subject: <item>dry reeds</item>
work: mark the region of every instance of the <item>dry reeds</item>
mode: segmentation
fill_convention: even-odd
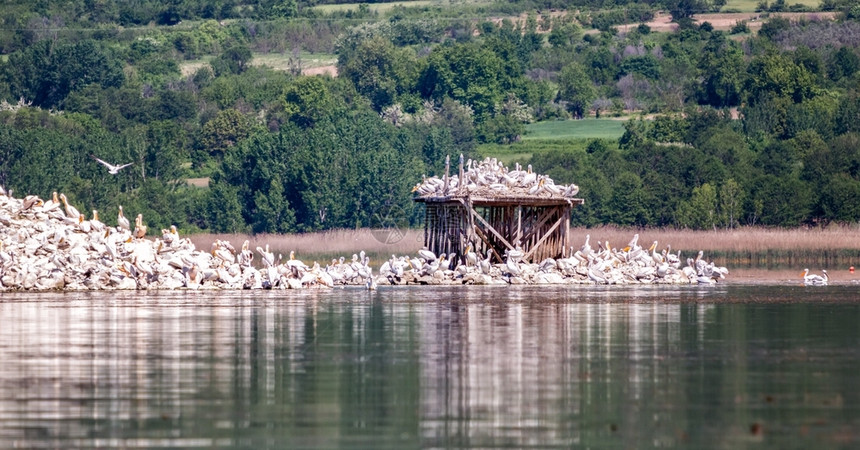
[[[592,246],[597,240],[604,241],[609,240],[612,247],[623,247],[636,233],[640,234],[639,245],[648,246],[654,241],[658,241],[658,250],[662,250],[668,243],[673,249],[729,252],[727,251],[760,252],[787,250],[842,250],[847,249],[860,250],[860,231],[857,227],[839,226],[809,229],[798,228],[792,229],[776,229],[756,227],[743,227],[732,230],[682,230],[663,228],[652,228],[640,230],[610,226],[590,228],[571,228],[571,245],[578,247],[584,241],[586,234],[591,234]]]
[[[216,239],[230,241],[238,250],[246,238],[250,243],[250,247],[253,251],[257,246],[264,247],[268,244],[273,253],[287,256],[290,251],[295,251],[297,257],[307,261],[317,260],[322,263],[340,256],[347,256],[364,251],[372,257],[384,256],[386,260],[390,254],[403,255],[413,255],[421,248],[423,241],[422,230],[407,229],[403,230],[387,229],[363,229],[353,230],[340,229],[322,232],[287,234],[201,234],[188,236],[198,249],[209,249]]]
[[[736,267],[755,267],[768,268],[809,266],[828,267],[843,265],[860,265],[860,231],[857,227],[839,226],[811,229],[774,229],[754,227],[745,227],[733,230],[702,231],[655,228],[641,229],[605,226],[592,228],[570,228],[570,245],[576,250],[584,243],[586,234],[590,234],[592,247],[597,248],[597,242],[608,242],[616,249],[625,247],[635,233],[640,234],[639,245],[648,248],[654,240],[658,241],[658,252],[670,245],[673,252],[681,250],[684,257],[694,257],[696,252],[703,250],[708,259]],[[280,235],[266,234],[249,235],[243,234],[204,234],[189,236],[198,249],[209,249],[216,239],[229,241],[238,249],[247,238],[252,250],[269,244],[272,252],[287,256],[291,250],[300,258],[307,262],[316,260],[323,263],[340,256],[348,257],[363,250],[377,263],[391,255],[415,255],[423,244],[423,231],[415,229],[397,230],[374,230],[370,229],[348,230],[341,229],[322,232]]]

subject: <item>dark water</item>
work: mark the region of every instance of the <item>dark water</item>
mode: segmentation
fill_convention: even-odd
[[[857,448],[860,444],[860,300],[856,284],[815,288],[728,284],[711,287],[427,288],[240,293],[0,294],[0,448],[185,447],[293,448],[544,447],[619,448],[668,447],[693,448]]]

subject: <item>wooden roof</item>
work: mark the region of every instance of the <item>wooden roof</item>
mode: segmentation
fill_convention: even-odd
[[[584,199],[578,198],[566,198],[559,196],[551,196],[509,195],[498,195],[490,197],[475,195],[450,195],[448,196],[422,197],[415,197],[413,201],[427,203],[459,203],[462,201],[470,202],[475,206],[549,206],[580,205],[584,203]]]

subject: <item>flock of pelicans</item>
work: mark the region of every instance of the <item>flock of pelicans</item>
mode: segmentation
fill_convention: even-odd
[[[426,177],[411,190],[421,197],[442,197],[458,194],[467,194],[487,197],[504,196],[557,197],[572,198],[579,192],[579,188],[576,184],[562,185],[556,185],[551,177],[533,172],[530,164],[525,170],[518,163],[512,171],[495,158],[488,157],[481,162],[477,162],[470,159],[464,164],[462,154],[459,162],[462,169],[462,181],[459,175]]]
[[[436,255],[424,248],[412,257],[392,255],[375,273],[364,251],[348,260],[341,258],[323,266],[315,262],[310,266],[297,259],[292,251],[287,259],[270,251],[268,245],[251,250],[247,239],[239,250],[226,241],[216,240],[208,251],[198,250],[189,239],[180,237],[175,227],[162,230],[161,237],[148,240],[142,216],[137,215],[132,225],[120,206],[116,226],[109,226],[99,220],[96,210],[88,220],[62,194],[46,201],[32,195],[17,200],[0,188],[0,290],[99,290],[122,289],[295,289],[352,285],[374,289],[381,285],[432,284],[625,284],[633,283],[711,284],[727,276],[728,270],[703,259],[701,253],[683,262],[679,252],[657,251],[657,241],[648,247],[639,246],[637,234],[624,248],[617,249],[602,241],[592,248],[589,236],[579,249],[571,248],[570,256],[558,259],[549,258],[537,263],[525,262],[520,248],[506,252],[504,263],[492,262],[490,254],[478,255],[469,245],[463,255]],[[808,275],[808,269],[804,280],[809,284],[827,284],[827,276]]]

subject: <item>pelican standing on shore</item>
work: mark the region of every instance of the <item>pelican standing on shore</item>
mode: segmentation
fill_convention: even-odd
[[[118,228],[129,231],[131,231],[130,227],[130,223],[129,219],[124,216],[123,208],[122,205],[119,205],[118,210],[118,218],[117,223]]]

